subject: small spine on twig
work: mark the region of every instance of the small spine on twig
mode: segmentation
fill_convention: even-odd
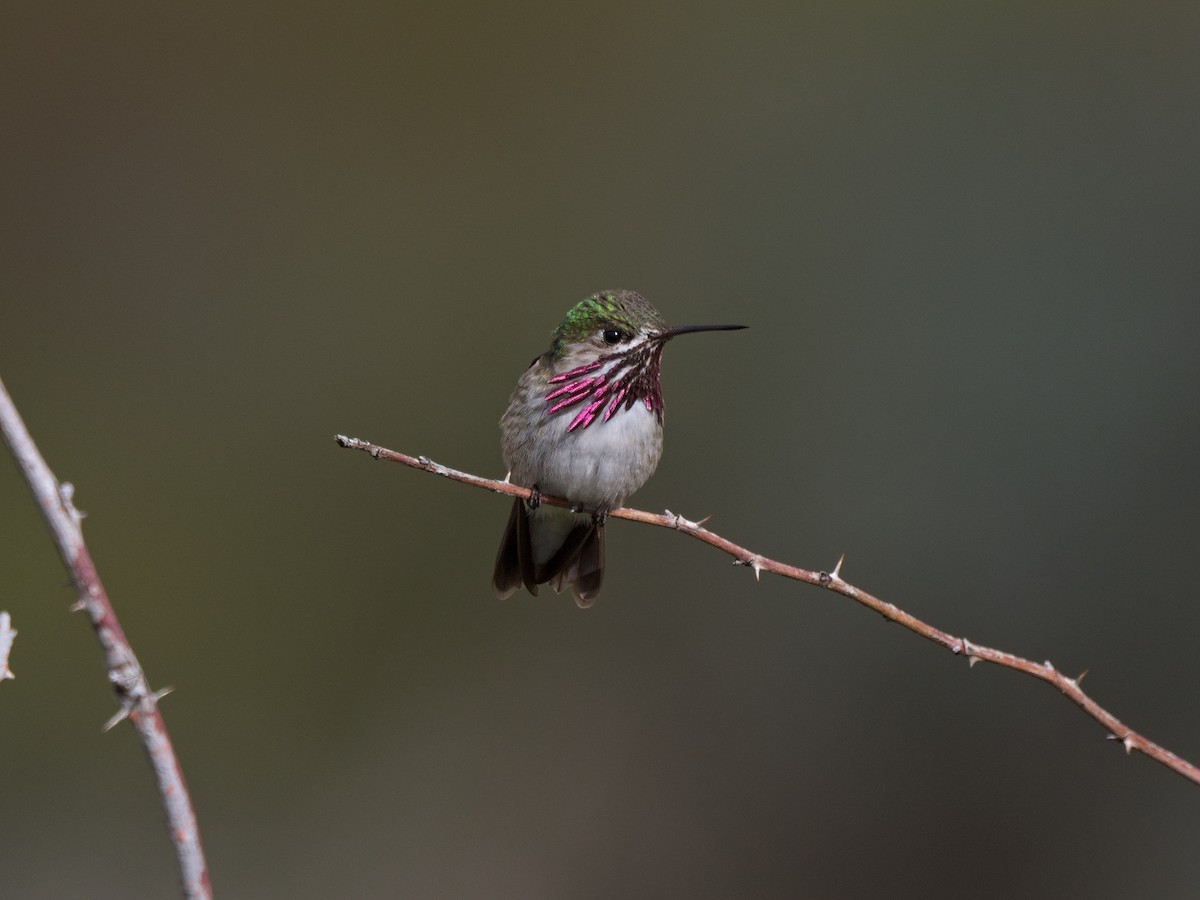
[[[0,615],[0,681],[16,678],[9,665],[9,658],[14,640],[18,633],[11,625],[11,618],[9,612],[3,611]]]

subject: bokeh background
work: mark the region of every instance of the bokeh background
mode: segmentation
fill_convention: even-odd
[[[1197,788],[1105,740],[1103,730],[1042,683],[959,659],[829,593],[736,569],[719,553],[670,532],[615,522],[605,594],[589,612],[553,594],[494,601],[488,578],[509,502],[334,446],[339,431],[500,477],[497,421],[516,378],[571,303],[602,287],[638,288],[673,322],[744,321],[751,331],[682,339],[666,352],[667,450],[636,506],[680,511],[759,552],[812,568],[830,568],[844,551],[848,579],[959,635],[1090,675],[1085,687],[1132,726],[1194,761],[1200,758],[1197,554],[1200,549],[1200,15],[1190,3],[428,4],[84,4],[6,3],[0,35],[0,373],[56,474],[73,482],[99,569],[154,685],[177,688],[163,707],[196,802],[218,897],[1184,897],[1200,883]],[[0,605],[16,618],[15,681],[0,685],[0,894],[13,898],[172,897],[177,877],[146,764],[130,728],[100,733],[114,707],[91,635],[15,466],[0,463]]]

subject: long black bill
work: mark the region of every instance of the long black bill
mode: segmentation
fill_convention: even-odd
[[[669,329],[658,336],[658,339],[665,341],[681,334],[709,331],[724,331],[741,330],[747,328],[748,326],[736,324],[719,324],[715,325],[690,325],[674,327]]]

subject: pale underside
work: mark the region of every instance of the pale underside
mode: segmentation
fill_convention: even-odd
[[[535,595],[539,584],[547,584],[557,592],[569,586],[579,606],[590,606],[601,588],[604,566],[604,514],[616,507],[648,480],[661,458],[663,434],[656,354],[662,352],[656,336],[647,325],[620,351],[606,358],[601,333],[557,356],[550,352],[538,358],[521,376],[501,421],[503,457],[514,483],[571,501],[580,511],[517,500],[498,555],[492,586],[497,596],[504,598],[523,583]],[[646,376],[652,379],[653,399],[644,395]]]

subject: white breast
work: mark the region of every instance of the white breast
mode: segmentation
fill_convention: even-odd
[[[544,431],[553,438],[540,460],[541,468],[537,481],[543,492],[568,498],[589,506],[615,506],[643,485],[656,468],[662,451],[662,427],[655,414],[638,401],[629,410],[621,409],[607,421],[599,418],[586,428],[578,428],[569,434],[566,429],[574,415],[556,415]]]

